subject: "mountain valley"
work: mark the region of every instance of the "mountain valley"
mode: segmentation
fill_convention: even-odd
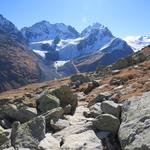
[[[87,27],[80,33],[72,26],[61,23],[52,24],[47,21],[43,21],[36,23],[30,27],[25,27],[20,30],[10,21],[0,15],[0,150],[149,150],[150,148],[150,87],[150,44],[149,37],[128,37],[123,40],[114,36],[108,28],[99,23],[95,23]]]

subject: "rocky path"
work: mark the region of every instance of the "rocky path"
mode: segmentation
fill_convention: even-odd
[[[96,135],[93,129],[92,128],[92,122],[93,118],[87,118],[84,116],[84,112],[88,112],[89,110],[87,107],[87,102],[79,102],[78,107],[77,107],[74,115],[72,116],[68,115],[64,117],[69,121],[70,125],[70,126],[64,129],[59,132],[55,133],[53,136],[60,141],[61,145],[60,149],[64,150],[68,149],[69,150],[76,150],[80,149],[87,150],[102,150],[103,148],[101,141]]]
[[[89,110],[87,107],[88,103],[86,102],[79,102],[78,107],[77,107],[74,115],[72,116],[68,115],[67,117],[66,115],[67,120],[69,121],[71,125],[76,125],[81,124],[81,125],[87,122],[93,120],[91,119],[93,118],[89,119],[84,116],[84,112],[88,112]]]

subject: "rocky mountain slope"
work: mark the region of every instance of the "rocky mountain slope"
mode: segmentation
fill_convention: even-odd
[[[19,87],[30,83],[39,82],[47,80],[50,80],[76,73],[77,70],[71,62],[67,62],[62,68],[59,64],[59,69],[55,63],[53,63],[46,65],[42,58],[40,57],[30,49],[29,48],[27,44],[27,40],[23,37],[22,33],[15,27],[15,25],[1,15],[0,16],[0,82],[1,80],[0,88],[0,92],[14,88],[18,88]]]
[[[138,51],[147,46],[150,45],[150,37],[146,36],[129,36],[123,39],[131,46],[134,51]]]
[[[45,82],[38,84],[31,84],[13,91],[8,91],[0,94],[0,149],[10,149],[14,150],[24,148],[34,150],[68,150],[66,149],[74,150],[83,149],[87,150],[91,149],[98,150],[137,150],[150,149],[150,141],[149,137],[150,125],[149,117],[150,79],[150,47],[146,47],[140,51],[121,60],[107,67],[99,67],[96,72],[74,75],[70,77],[58,80]]]
[[[25,37],[30,42],[29,44],[32,49],[39,54],[45,57],[46,52],[52,55],[52,52],[50,52],[55,50],[55,53],[57,53],[57,60],[65,61],[68,60],[72,60],[76,66],[81,72],[92,71],[99,65],[108,65],[115,62],[120,58],[124,57],[132,53],[133,51],[130,46],[128,46],[126,42],[120,39],[113,36],[110,30],[106,27],[98,23],[92,24],[94,25],[89,26],[80,33],[82,34],[76,34],[76,36],[64,37],[64,35],[68,35],[67,31],[65,32],[64,33],[64,28],[59,28],[61,34],[63,31],[63,35],[56,32],[52,33],[48,32],[49,33],[45,33],[45,28],[49,28],[50,23],[46,22],[41,22],[28,28],[22,29],[22,32]],[[38,30],[38,34],[42,36],[38,36],[35,40],[32,41],[29,36],[28,38],[24,33],[30,31],[31,34],[37,33],[37,28]],[[43,45],[46,45],[52,48],[47,49],[43,49]],[[49,59],[53,61],[53,57]],[[52,28],[51,32],[52,31],[56,31]],[[96,55],[98,58],[94,59]],[[88,69],[87,66],[91,66]],[[57,43],[56,43],[53,41],[57,41]],[[87,60],[88,58],[88,63],[85,59]],[[56,39],[59,39],[58,42]],[[66,25],[65,28],[67,27]]]
[[[33,52],[29,51],[27,47],[25,45],[18,42],[10,38],[10,34],[5,33],[4,31],[0,29],[0,92],[2,92],[2,91],[14,88],[17,88],[26,84],[32,83],[35,82],[40,81],[41,72],[39,67],[36,61],[35,61]]]

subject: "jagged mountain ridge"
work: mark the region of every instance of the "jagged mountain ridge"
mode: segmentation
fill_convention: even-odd
[[[95,70],[98,65],[108,65],[115,62],[115,61],[132,53],[133,51],[131,47],[124,41],[121,39],[115,37],[108,28],[103,25],[99,23],[93,23],[95,24],[89,26],[82,31],[76,38],[68,39],[63,39],[59,36],[60,40],[56,46],[56,50],[59,56],[59,60],[73,60],[76,65],[80,71],[91,71]],[[40,42],[40,38],[38,42],[30,42],[30,47],[36,52],[40,53],[40,55],[44,56],[46,52],[47,51],[43,51],[42,46],[44,44],[48,44],[51,46],[53,42],[55,39],[50,38],[48,41],[46,37],[43,42],[43,38],[42,37]],[[33,29],[33,25],[32,27],[28,29]],[[83,67],[78,67],[78,66],[82,66]],[[91,67],[86,67],[86,66],[90,66]],[[40,25],[42,24],[40,21]],[[87,61],[86,59],[88,59],[88,63]],[[78,63],[82,62],[82,64]],[[78,61],[81,60],[83,61]]]
[[[25,38],[28,39],[29,42],[35,42],[47,40],[53,39],[58,36],[62,39],[75,38],[76,38],[80,35],[79,34],[73,27],[65,25],[66,24],[60,23],[52,24],[47,21],[43,21],[39,22],[30,27],[25,27],[21,29],[21,31]]]

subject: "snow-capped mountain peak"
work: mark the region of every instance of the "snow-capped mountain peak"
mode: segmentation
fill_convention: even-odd
[[[105,51],[110,52],[116,49],[122,49],[122,47],[129,49],[127,46],[126,42],[113,36],[110,30],[105,26],[99,23],[93,23],[95,24],[89,26],[82,31],[82,33],[75,38],[70,38],[64,37],[64,35],[68,34],[68,30],[71,30],[71,33],[75,33],[76,31],[73,27],[69,26],[66,26],[66,25],[62,23],[53,24],[48,23],[48,27],[49,34],[45,34],[43,27],[43,24],[46,24],[47,27],[47,22],[42,22],[37,24],[40,25],[40,29],[38,26],[38,32],[35,27],[36,24],[31,27],[31,28],[26,30],[26,35],[30,29],[31,32],[33,36],[35,32],[36,33],[36,38],[33,39],[38,41],[30,42],[31,49],[38,50],[38,53],[40,49],[43,50],[42,47],[43,44],[49,44],[52,48],[52,44],[54,40],[54,37],[49,37],[52,36],[52,30],[53,32],[57,31],[55,29],[59,30],[59,38],[59,42],[55,45],[55,49],[59,54],[59,59],[62,60],[71,60],[77,57],[83,56],[84,55],[88,55],[92,53],[103,51],[105,48]],[[58,34],[56,33],[53,35],[55,36]],[[51,31],[49,31],[51,25]],[[48,39],[44,36],[48,36]],[[37,36],[39,33],[41,35]],[[43,53],[42,51],[42,55],[43,57]],[[28,39],[31,40],[31,38]]]
[[[76,38],[80,35],[79,34],[73,27],[66,25],[62,23],[60,23],[52,24],[47,21],[43,21],[39,22],[35,24],[30,27],[25,27],[22,29],[21,30],[25,38],[26,38],[30,41],[28,42],[37,42],[47,40],[53,40],[57,37],[60,37],[58,38],[63,39]]]
[[[89,26],[82,31],[81,34],[82,38],[84,36],[88,36],[93,33],[100,33],[102,37],[104,35],[111,36],[112,36],[112,34],[110,30],[106,27],[103,25],[99,23],[94,23],[94,24]]]
[[[138,51],[145,47],[146,46],[150,45],[150,37],[148,36],[129,36],[123,39],[135,50],[133,51]]]

